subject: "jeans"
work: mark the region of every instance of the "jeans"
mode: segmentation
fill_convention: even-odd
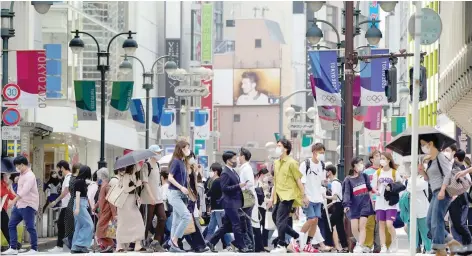
[[[245,224],[243,222],[242,225],[245,225],[245,232],[246,231],[244,235],[244,242],[247,248],[252,251],[255,249],[254,233],[253,232],[251,216],[252,214],[252,210],[254,206],[252,207],[250,207],[242,209],[246,215],[242,217],[245,222]]]
[[[471,233],[467,227],[467,217],[469,208],[468,207],[468,202],[464,195],[460,195],[449,205],[449,211],[450,219],[452,223],[452,227],[451,229],[453,237],[463,245],[471,245],[472,241]]]
[[[187,196],[180,191],[176,190],[168,190],[168,203],[173,207],[172,217],[171,238],[173,237],[182,238],[186,229],[188,225],[191,221],[192,216],[188,209],[186,204],[185,204],[183,199]]]
[[[427,219],[427,223],[431,233],[432,237],[432,244],[433,242],[432,248],[438,250],[446,248],[447,238],[448,231],[446,230],[444,218],[448,210],[449,205],[452,198],[446,193],[444,200],[439,200],[438,197],[439,190],[435,190],[433,194],[428,211]]]
[[[217,227],[221,227],[222,225],[222,219],[224,215],[224,210],[214,210],[213,212],[212,210],[210,217],[210,221],[208,225],[203,234],[205,238],[205,240],[209,241],[211,237],[216,231]],[[230,234],[225,234],[222,241],[224,247],[225,247],[229,246],[232,239]]]
[[[92,245],[93,233],[94,227],[92,219],[87,209],[88,205],[88,198],[81,198],[78,206],[74,199],[74,213],[77,208],[79,209],[79,215],[74,215],[74,219],[75,227],[73,237],[71,250],[80,250],[80,248],[88,248]]]
[[[424,247],[427,252],[431,251],[432,246],[431,245],[431,239],[429,239],[427,235],[428,235],[429,230],[427,226],[427,219],[426,217],[424,218],[417,218],[417,233],[416,240],[417,248],[419,248],[420,244],[423,243]],[[408,223],[407,228],[407,232],[409,238],[410,236],[410,224]]]
[[[38,251],[38,240],[37,233],[35,227],[35,222],[34,220],[36,212],[32,207],[20,208],[20,209],[15,206],[12,211],[10,219],[8,226],[10,238],[10,247],[16,249],[18,248],[17,233],[17,227],[20,222],[24,221],[27,230],[30,236],[31,249]]]

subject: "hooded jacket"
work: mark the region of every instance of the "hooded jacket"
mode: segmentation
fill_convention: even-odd
[[[389,205],[392,206],[398,203],[400,198],[399,193],[406,189],[406,187],[400,182],[397,182],[386,185],[390,188],[389,192],[388,190],[385,190],[384,195],[384,199],[389,202]]]

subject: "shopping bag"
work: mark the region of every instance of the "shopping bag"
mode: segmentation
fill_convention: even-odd
[[[116,237],[116,225],[111,221],[110,221],[107,228],[106,233],[106,237],[109,238],[115,239]]]
[[[268,230],[275,230],[276,228],[276,226],[272,218],[272,212],[270,211],[266,211],[265,216],[265,229]]]
[[[188,235],[193,233],[197,231],[196,230],[194,222],[194,218],[192,217],[190,222],[186,228],[184,232],[184,235]]]
[[[17,235],[18,243],[23,243],[23,240],[24,226],[23,222],[20,222],[17,227]],[[4,247],[8,247],[9,245],[9,240],[8,242],[1,231],[1,246]]]

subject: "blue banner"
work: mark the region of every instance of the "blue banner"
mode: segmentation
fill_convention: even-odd
[[[369,4],[369,20],[378,20],[379,18],[379,5],[378,1],[370,1]],[[378,29],[378,23],[377,23],[375,25]],[[370,24],[369,25],[370,27]]]
[[[312,68],[314,84],[316,95],[316,101],[318,106],[341,106],[341,100],[340,89],[339,76],[337,62],[337,50],[323,50],[321,51],[309,51],[310,62]]]
[[[153,124],[160,124],[160,121],[163,111],[166,100],[166,98],[164,97],[153,97],[152,99],[151,97],[152,105],[152,120]]]
[[[145,114],[142,101],[141,99],[133,99],[131,100],[130,109],[131,113],[133,121],[134,121],[137,132],[142,132],[146,131],[145,118]]]
[[[360,62],[360,66],[361,88],[361,106],[379,106],[388,105],[387,97],[385,95],[385,88],[387,85],[387,83],[385,71],[389,69],[389,58],[377,58],[371,60],[371,63]],[[372,49],[371,52],[372,55],[388,54],[390,50],[386,49]]]

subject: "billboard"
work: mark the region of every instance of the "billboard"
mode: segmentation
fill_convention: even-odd
[[[242,106],[255,105],[268,105],[277,103],[281,92],[280,69],[276,68],[270,69],[234,69],[233,74],[233,101],[234,105]]]
[[[233,106],[233,69],[214,69],[214,74],[212,82],[212,91],[213,95],[212,99],[213,101],[213,105],[218,106]]]

